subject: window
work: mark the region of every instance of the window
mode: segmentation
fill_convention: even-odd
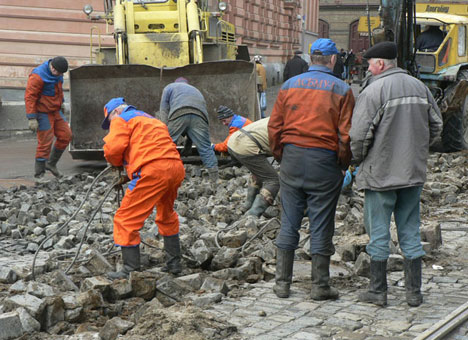
[[[466,26],[464,26],[460,25],[458,28],[458,56],[465,56],[466,54]]]

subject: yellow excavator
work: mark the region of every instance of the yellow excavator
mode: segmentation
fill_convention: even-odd
[[[105,19],[108,25],[113,25],[115,48],[98,48],[95,52],[96,64],[85,65],[70,71],[70,104],[71,108],[70,123],[74,138],[70,146],[70,153],[74,159],[103,159],[102,146],[105,133],[100,127],[104,105],[112,97],[124,97],[126,101],[144,111],[157,116],[161,95],[165,86],[181,75],[201,91],[205,97],[210,118],[210,132],[213,143],[223,140],[229,131],[216,120],[216,108],[222,104],[230,107],[236,112],[253,120],[259,119],[259,113],[256,89],[257,77],[254,63],[250,62],[247,47],[236,45],[235,26],[222,19],[227,3],[211,0],[155,0],[151,1],[139,0],[104,0],[104,14],[95,15],[91,6],[87,5],[82,9],[90,20]]]
[[[381,0],[381,6],[379,12],[379,17],[360,17],[359,31],[368,33],[371,38],[371,42],[376,43],[383,40],[396,41],[398,48],[398,65],[407,70],[426,84],[433,94],[441,110],[444,124],[441,138],[442,150],[448,152],[458,151],[468,149],[468,8],[466,4],[423,2],[411,0]],[[418,38],[424,30],[433,27],[439,29],[443,37],[433,48],[421,48],[418,44]]]

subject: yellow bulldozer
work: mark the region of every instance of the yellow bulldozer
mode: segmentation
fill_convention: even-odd
[[[222,19],[227,3],[211,0],[104,0],[104,15],[93,15],[93,8],[87,4],[83,9],[89,19],[105,19],[108,25],[113,25],[115,48],[98,48],[95,52],[96,64],[85,65],[70,71],[70,124],[74,137],[69,149],[73,159],[103,159],[102,140],[106,132],[99,127],[103,116],[103,106],[112,97],[125,97],[126,101],[144,111],[157,116],[161,95],[165,86],[181,76],[187,78],[189,82],[200,90],[205,97],[210,118],[210,132],[213,143],[223,140],[228,132],[226,127],[222,126],[216,118],[216,108],[222,104],[230,107],[236,112],[253,120],[259,119],[259,112],[257,94],[257,77],[254,63],[250,62],[247,47],[236,45],[235,26]]]

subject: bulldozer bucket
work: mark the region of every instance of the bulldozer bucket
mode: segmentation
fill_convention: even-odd
[[[190,83],[201,91],[205,98],[209,115],[211,141],[217,143],[225,139],[228,134],[228,128],[222,125],[217,119],[216,108],[220,105],[225,105],[233,109],[236,113],[256,121],[259,117],[258,102],[256,88],[256,72],[254,63],[243,61],[215,61],[198,64],[194,64],[176,68],[161,69],[145,65],[85,65],[70,71],[70,94],[71,108],[70,121],[73,137],[69,150],[73,158],[90,160],[103,159],[103,138],[108,132],[101,129],[101,123],[103,119],[103,108],[107,101],[114,97],[124,97],[127,103],[154,116],[158,112],[162,93],[165,86],[179,77],[185,77]]]

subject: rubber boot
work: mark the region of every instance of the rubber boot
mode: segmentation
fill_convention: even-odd
[[[53,175],[57,177],[61,177],[61,175],[56,166],[64,151],[65,150],[59,150],[53,147],[50,157],[45,166],[47,170],[49,170]]]
[[[387,274],[386,276],[387,261],[377,261],[371,260],[370,267],[370,283],[368,291],[363,292],[358,295],[358,300],[362,302],[376,304],[374,305],[383,306],[387,305]]]
[[[35,170],[34,177],[37,178],[41,178],[45,173],[46,166],[46,162],[44,161],[35,160]]]
[[[256,197],[260,190],[259,187],[255,186],[248,186],[246,199],[244,203],[241,207],[242,212],[246,212],[247,211],[251,208]]]
[[[421,293],[421,287],[422,265],[422,258],[421,257],[411,260],[404,258],[404,274],[405,278],[406,298],[407,303],[409,306],[416,307],[422,304],[423,300],[423,297]]]
[[[337,290],[329,285],[329,276],[330,256],[327,256],[315,254],[312,257],[312,266],[311,275],[312,281],[311,298],[314,300],[327,300],[331,299],[333,300],[338,298],[339,294]]]
[[[209,168],[207,169],[212,190],[216,192],[217,184],[219,177],[218,167],[212,167],[214,168]]]
[[[293,267],[294,255],[294,250],[288,250],[277,248],[276,269],[275,285],[273,288],[274,293],[280,298],[288,298],[290,294],[290,286],[292,282]]]
[[[121,247],[122,255],[123,267],[121,271],[113,272],[108,272],[108,277],[113,280],[118,279],[128,278],[131,271],[140,271],[140,250],[139,245],[135,247]]]
[[[179,234],[171,236],[164,236],[164,248],[166,256],[166,265],[160,269],[164,272],[168,272],[175,275],[181,273],[182,270],[181,265],[181,258],[180,243]]]

